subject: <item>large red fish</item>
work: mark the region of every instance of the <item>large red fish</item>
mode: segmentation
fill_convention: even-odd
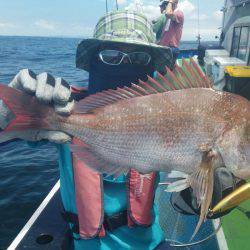
[[[34,129],[38,129],[62,131],[82,140],[85,144],[77,146],[72,146],[72,151],[91,168],[101,173],[115,174],[126,173],[131,167],[142,173],[148,173],[152,171],[159,171],[172,172],[169,176],[182,178],[168,186],[168,191],[180,191],[191,186],[201,207],[201,216],[194,234],[197,232],[208,211],[211,201],[213,190],[213,177],[214,169],[220,166],[226,166],[236,177],[250,178],[250,104],[248,100],[234,94],[216,91],[211,88],[209,80],[201,72],[196,64],[191,59],[191,65],[183,61],[183,68],[177,66],[174,73],[168,70],[166,77],[158,73],[157,81],[151,78],[146,82],[122,89],[105,91],[86,98],[75,105],[74,112],[68,117],[64,117],[55,113],[52,107],[40,104],[35,98],[16,90],[0,84],[0,98],[5,109],[11,110],[8,123],[0,134],[0,142],[15,138]]]

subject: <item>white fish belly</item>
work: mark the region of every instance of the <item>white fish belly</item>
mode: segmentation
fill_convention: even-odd
[[[89,130],[86,134],[88,134],[88,138],[83,138],[83,136],[79,135],[91,148],[93,152],[106,161],[121,166],[125,166],[129,168],[134,168],[143,173],[154,171],[163,171],[167,172],[174,170],[184,171],[187,173],[192,173],[201,161],[201,154],[197,149],[196,145],[201,141],[194,138],[195,137],[190,137],[178,143],[171,142],[172,138],[167,139],[156,132],[152,132],[148,133],[144,132],[132,132],[128,133],[96,131]]]

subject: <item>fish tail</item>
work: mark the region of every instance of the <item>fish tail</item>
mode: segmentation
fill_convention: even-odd
[[[0,84],[0,143],[7,141],[12,139],[19,138],[18,135],[26,133],[30,130],[35,130],[44,129],[50,130],[52,127],[50,123],[52,113],[55,113],[53,109],[47,105],[40,104],[37,99],[23,92],[7,86]]]

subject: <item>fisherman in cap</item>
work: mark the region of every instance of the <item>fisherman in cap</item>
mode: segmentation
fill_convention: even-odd
[[[156,249],[164,240],[164,234],[160,227],[157,209],[153,199],[159,178],[157,172],[143,175],[132,169],[127,176],[122,175],[117,177],[101,175],[91,170],[70,152],[69,143],[80,145],[82,142],[61,132],[53,131],[37,130],[22,138],[28,141],[38,141],[44,139],[49,140],[58,144],[60,177],[60,189],[64,210],[62,214],[64,218],[69,224],[70,245],[75,249],[133,249],[137,250]],[[151,25],[145,16],[135,12],[120,11],[108,13],[100,19],[96,26],[93,38],[84,40],[78,45],[76,57],[76,66],[89,72],[89,83],[88,94],[93,94],[108,89],[126,86],[130,86],[132,82],[136,83],[140,79],[144,79],[149,75],[153,75],[154,70],[160,70],[166,66],[173,67],[173,58],[169,48],[155,44],[154,35]],[[55,78],[47,73],[37,74],[25,68],[17,74],[9,85],[13,87],[34,95],[42,102],[49,103],[55,107],[57,113],[69,115],[74,106],[74,101],[87,94],[69,86],[66,81],[61,78]],[[179,206],[177,201],[186,201],[180,196],[174,204],[183,212],[191,205],[185,202]],[[190,197],[190,190],[185,197]],[[217,190],[221,194],[220,185]],[[69,245],[65,249],[71,249]]]

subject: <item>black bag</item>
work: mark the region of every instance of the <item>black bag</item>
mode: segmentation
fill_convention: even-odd
[[[221,167],[216,169],[214,175],[214,188],[212,200],[211,207],[214,207],[220,201],[238,187],[246,183],[244,180],[241,180],[233,176],[225,167]],[[200,208],[198,208],[197,202],[192,192],[192,188],[188,188],[178,193],[172,193],[170,201],[174,209],[178,212],[187,215],[200,215]],[[235,208],[233,208],[221,213],[217,213],[213,215],[208,215],[207,218],[209,219],[213,219],[224,216],[233,210]]]

